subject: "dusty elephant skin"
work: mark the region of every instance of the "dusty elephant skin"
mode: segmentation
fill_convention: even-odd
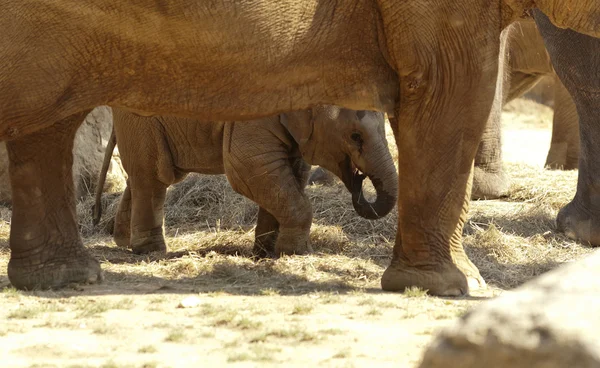
[[[70,164],[70,132],[80,124],[81,114],[101,105],[125,108],[143,115],[175,115],[212,121],[247,120],[311,107],[318,104],[332,104],[356,110],[390,111],[399,151],[398,227],[392,262],[382,277],[383,289],[399,291],[413,285],[438,295],[461,295],[484,282],[460,244],[467,208],[471,166],[494,96],[500,31],[534,5],[532,1],[510,0],[501,1],[473,0],[458,3],[439,0],[430,2],[383,0],[344,0],[339,2],[283,0],[220,2],[176,2],[96,0],[92,1],[4,0],[0,11],[0,95],[0,139],[8,140],[14,212],[11,224],[9,278],[17,288],[56,287],[73,282],[88,282],[100,279],[100,266],[83,247],[77,231]],[[588,0],[570,4],[568,13],[554,7],[559,0],[538,0],[534,3],[554,16],[561,25],[598,36],[596,0]]]
[[[600,69],[600,39],[587,36],[568,30],[563,30],[554,26],[543,13],[535,12],[536,22],[544,38],[547,49],[558,75],[573,98],[579,114],[579,121],[581,154],[579,160],[579,168],[577,190],[574,198],[571,202],[561,209],[557,217],[557,228],[571,238],[588,242],[593,245],[600,245],[600,190],[598,186],[600,171],[600,148],[598,144],[600,100],[599,96],[600,86],[600,77],[598,73]]]
[[[75,186],[75,191],[77,198],[81,198],[94,191],[98,173],[101,167],[104,155],[105,143],[112,131],[112,114],[109,107],[102,106],[95,109],[86,117],[76,133],[73,151],[73,175]],[[10,204],[12,197],[10,182],[8,153],[6,151],[5,142],[0,143],[0,203]],[[122,178],[124,172],[119,173],[119,168],[112,168],[115,177]]]
[[[521,96],[533,87],[546,75],[554,78],[555,111],[552,132],[552,140],[545,166],[556,169],[576,169],[578,164],[579,150],[579,137],[578,118],[575,105],[568,92],[555,74],[542,38],[533,20],[514,22],[504,30],[505,52],[500,57],[501,70],[497,87],[497,104],[503,105]],[[509,186],[509,181],[502,164],[502,153],[501,108],[495,108],[488,121],[476,155],[472,193],[472,199],[494,199],[505,195]]]
[[[572,368],[600,367],[600,343],[597,336],[600,319],[597,314],[588,312],[600,309],[600,253],[596,253],[582,260],[563,266],[493,300],[481,304],[465,315],[453,326],[442,331],[425,352],[420,368],[443,368],[450,367],[473,368]]]
[[[259,205],[254,252],[258,257],[277,256],[281,254],[302,254],[310,251],[309,236],[312,219],[311,204],[304,192],[311,162],[328,168],[341,178],[352,195],[354,205],[358,213],[364,217],[375,219],[385,216],[396,204],[397,174],[382,127],[385,122],[383,113],[343,109],[333,106],[323,106],[313,109],[245,122],[224,122],[202,123],[197,120],[171,117],[142,117],[118,109],[114,110],[114,126],[123,164],[128,174],[128,185],[123,195],[115,218],[114,237],[118,246],[131,247],[136,254],[166,250],[163,231],[163,207],[168,186],[184,179],[188,172],[208,174],[225,174],[233,188]],[[358,169],[375,183],[377,198],[373,203],[365,202],[362,187],[363,176]],[[96,195],[96,209],[100,209],[100,189],[103,183],[99,183]],[[139,129],[145,129],[147,135],[139,137]],[[111,152],[106,150],[106,159],[110,158]]]

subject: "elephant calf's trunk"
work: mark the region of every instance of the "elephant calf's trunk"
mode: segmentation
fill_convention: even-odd
[[[393,163],[391,163],[392,170],[387,169],[383,175],[367,174],[376,190],[376,198],[374,202],[369,202],[365,197],[362,188],[362,183],[366,176],[361,174],[355,173],[352,182],[352,198],[354,209],[361,217],[373,220],[386,216],[395,206],[397,199],[398,177]]]

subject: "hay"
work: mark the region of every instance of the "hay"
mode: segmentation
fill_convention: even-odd
[[[165,229],[169,254],[136,256],[125,250],[116,248],[109,235],[119,199],[119,194],[106,194],[103,199],[104,215],[98,228],[91,227],[92,198],[88,198],[78,203],[77,209],[84,242],[102,262],[109,281],[140,284],[175,285],[197,291],[226,291],[231,293],[254,294],[270,288],[282,294],[290,294],[323,290],[379,289],[379,278],[390,260],[396,231],[397,213],[396,208],[386,217],[377,221],[369,221],[359,217],[353,210],[350,195],[338,180],[331,186],[309,186],[306,192],[312,203],[314,214],[311,238],[315,254],[302,257],[286,257],[276,260],[254,260],[250,258],[257,211],[255,204],[232,190],[224,176],[193,175],[169,189],[165,207]],[[558,209],[571,199],[575,190],[576,172],[552,171],[521,164],[510,164],[506,166],[512,182],[508,199],[472,202],[464,237],[465,249],[488,283],[505,289],[514,287],[565,262],[571,261],[591,252],[591,248],[576,243],[555,232],[554,220]],[[398,156],[394,140],[388,125],[387,134],[392,156]],[[10,218],[10,210],[2,209],[0,216],[5,222]],[[8,223],[0,222],[1,235],[7,235]],[[8,251],[2,253],[0,267],[7,262]]]

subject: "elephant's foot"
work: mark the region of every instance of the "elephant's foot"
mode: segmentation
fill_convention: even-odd
[[[167,249],[162,230],[162,228],[157,229],[146,232],[146,234],[138,233],[135,238],[131,240],[131,248],[133,253],[138,254],[145,254],[153,252],[166,252]]]
[[[255,240],[254,246],[252,252],[253,256],[259,258],[275,258],[275,245],[277,238],[277,233],[274,232],[269,234],[265,234],[261,236],[257,236]]]
[[[113,239],[115,243],[118,247],[126,248],[130,248],[130,243],[131,245],[130,239],[129,237],[119,236],[115,236],[117,235],[113,236]]]
[[[407,265],[406,263],[397,259],[392,260],[391,264],[385,271],[381,280],[382,289],[386,291],[398,291],[403,292],[406,288],[417,287],[423,290],[427,290],[429,294],[439,296],[462,296],[468,294],[470,291],[486,287],[486,283],[481,276],[476,266],[466,257],[460,257],[460,262],[441,264],[435,267],[425,267],[421,268]]]
[[[557,216],[557,230],[564,233],[568,237],[571,239],[588,243],[593,246],[600,246],[600,216],[596,210],[596,212],[588,210],[584,206],[577,204],[579,202],[572,201],[560,210]]]
[[[33,255],[20,255],[13,253],[8,265],[8,277],[14,287],[25,290],[59,288],[71,284],[89,284],[101,282],[103,278],[99,262],[80,244],[70,247],[55,245],[45,245],[45,249],[41,252]],[[40,257],[45,257],[41,261]]]
[[[309,235],[310,230],[298,229],[280,229],[277,239],[274,251],[276,257],[283,255],[302,255],[314,252],[310,244]]]
[[[484,170],[478,167],[474,167],[472,191],[471,194],[471,199],[496,199],[507,195],[509,186],[509,181],[508,177],[504,171],[490,172]]]
[[[573,170],[578,168],[579,162],[578,155],[579,157],[579,152],[568,152],[568,143],[552,143],[546,159],[545,167],[552,170]]]
[[[334,185],[335,181],[334,175],[330,172],[320,167],[314,169],[310,175],[308,182],[311,185],[319,184],[324,185]]]

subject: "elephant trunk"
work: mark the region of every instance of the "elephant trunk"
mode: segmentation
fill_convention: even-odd
[[[378,219],[387,215],[394,207],[397,201],[398,177],[392,157],[387,149],[383,149],[383,154],[373,160],[374,166],[370,168],[358,168],[365,173],[361,174],[356,168],[352,168],[352,172],[348,181],[344,180],[346,186],[352,194],[352,198],[354,209],[361,217],[372,220]],[[370,202],[365,198],[362,187],[363,181],[367,177],[370,179],[376,191],[376,201]],[[350,167],[355,166],[350,163]]]

